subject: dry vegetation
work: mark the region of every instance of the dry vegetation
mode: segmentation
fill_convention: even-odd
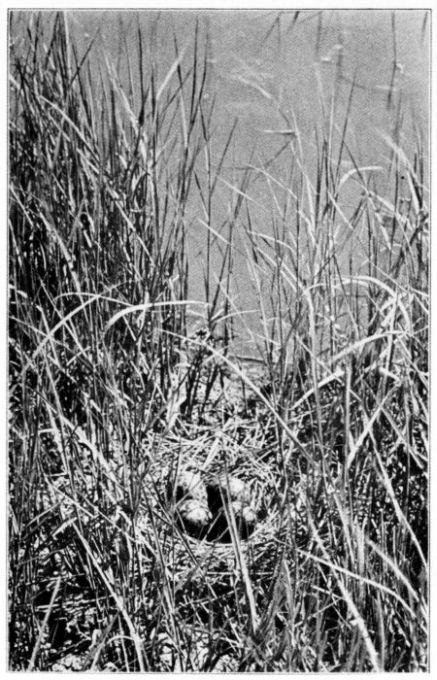
[[[336,119],[337,80],[318,130],[316,175],[309,173],[296,136],[288,178],[274,175],[273,166],[252,166],[230,190],[225,222],[219,229],[212,219],[217,188],[236,126],[222,151],[213,144],[211,123],[215,100],[204,98],[208,64],[204,35],[197,31],[191,56],[181,54],[176,38],[173,68],[158,78],[153,60],[147,60],[144,37],[138,32],[137,63],[129,65],[130,78],[122,86],[113,66],[94,47],[79,55],[62,15],[11,14],[10,107],[9,277],[10,281],[9,614],[10,668],[15,670],[224,671],[410,671],[427,669],[428,427],[428,233],[426,148],[418,130],[412,158],[403,151],[402,115],[397,111],[392,137],[386,139],[385,194],[379,194],[376,174],[362,169],[347,142],[355,87],[351,83],[345,117]],[[168,484],[187,468],[201,475],[232,474],[248,483],[258,515],[255,531],[245,540],[231,523],[228,543],[192,538],[176,520]],[[246,250],[249,271],[259,304],[260,330],[251,328],[231,291],[235,234]],[[186,215],[191,201],[198,200],[205,234],[205,290],[193,295],[189,280],[190,223]],[[253,216],[252,171],[270,190],[270,226],[261,234]],[[347,229],[356,234],[367,255],[359,271],[341,261],[336,247]],[[252,343],[258,363],[239,360],[232,347],[237,322]],[[344,211],[341,192],[349,181],[358,185],[357,203],[349,216]],[[277,102],[285,127],[296,128]]]

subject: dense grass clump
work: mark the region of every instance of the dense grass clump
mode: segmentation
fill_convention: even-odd
[[[181,671],[414,671],[427,669],[428,497],[428,234],[426,146],[418,129],[404,152],[401,109],[394,110],[393,135],[385,137],[386,159],[362,168],[348,140],[356,83],[345,84],[340,56],[332,91],[324,92],[313,168],[306,163],[297,123],[274,94],[268,94],[289,132],[281,152],[290,162],[249,163],[237,181],[229,181],[230,148],[239,126],[233,125],[221,150],[214,142],[214,101],[208,74],[210,51],[209,36],[196,26],[190,50],[181,50],[174,36],[174,61],[166,72],[159,69],[144,37],[138,29],[135,64],[129,58],[123,80],[93,38],[81,54],[62,14],[11,13],[9,188],[9,400],[9,657],[12,670]],[[226,512],[227,542],[191,537],[177,520],[176,499],[168,492],[183,469],[207,479],[231,476],[245,481],[258,516],[254,531],[241,536],[232,510]],[[201,213],[204,266],[201,287],[190,280],[193,212]],[[257,309],[246,310],[235,293],[236,261],[242,252]],[[254,207],[258,195],[269,196],[261,228]],[[224,185],[229,193],[221,227],[217,226],[217,203],[223,201]],[[244,340],[246,358],[236,346]]]

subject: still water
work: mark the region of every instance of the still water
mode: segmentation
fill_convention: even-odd
[[[126,75],[126,52],[130,51],[133,64],[137,50],[138,26],[163,79],[175,58],[174,40],[176,36],[180,51],[185,47],[188,60],[193,45],[195,25],[199,20],[200,44],[208,31],[211,43],[209,62],[210,74],[210,96],[216,93],[216,145],[226,138],[234,119],[238,117],[237,160],[247,161],[255,147],[260,159],[271,154],[275,140],[265,130],[284,128],[284,122],[275,106],[274,98],[288,115],[295,118],[303,143],[310,147],[321,118],[321,88],[327,98],[340,56],[343,82],[339,97],[345,99],[349,94],[351,81],[356,82],[352,115],[352,142],[358,161],[364,165],[377,161],[381,153],[381,145],[376,131],[390,132],[394,112],[387,106],[388,91],[393,84],[395,96],[401,92],[408,125],[413,116],[418,126],[426,131],[429,108],[429,13],[424,10],[378,10],[268,11],[251,10],[117,11],[68,12],[74,36],[85,45],[96,33],[107,54],[116,62],[119,72]],[[398,66],[393,77],[393,63]]]
[[[420,136],[426,149],[429,119],[430,25],[429,14],[423,10],[329,10],[317,11],[187,10],[183,11],[97,12],[75,12],[69,15],[73,32],[84,43],[97,32],[104,50],[116,63],[120,74],[126,74],[126,52],[136,53],[139,26],[146,42],[149,58],[154,59],[163,80],[175,57],[175,39],[188,60],[192,54],[195,25],[199,21],[199,45],[209,36],[209,75],[206,97],[214,98],[212,150],[217,160],[236,121],[235,133],[222,174],[229,185],[238,186],[247,163],[263,168],[290,141],[289,145],[268,168],[271,174],[285,185],[298,147],[305,174],[314,186],[317,160],[335,94],[333,149],[341,137],[344,121],[348,117],[347,143],[349,151],[344,158],[344,174],[352,167],[351,156],[359,166],[377,166],[375,185],[377,191],[392,201],[392,179],[388,174],[390,151],[383,136],[391,136],[401,120],[399,144],[411,158]],[[281,208],[274,204],[284,198],[282,192],[254,173],[246,193],[250,194],[250,218],[253,230],[270,235]],[[199,218],[200,206],[194,200],[187,215],[190,233],[191,296],[203,297],[206,231]],[[237,221],[233,236],[234,251],[232,297],[240,308],[258,310],[257,292],[251,283],[244,246]],[[338,261],[358,273],[367,254],[359,239],[350,238],[345,227],[344,243],[338,245],[344,252]],[[213,210],[216,230],[220,230],[237,193],[222,183],[216,192]],[[342,209],[346,217],[354,212],[361,188],[348,181],[340,198]],[[256,329],[259,312],[244,317],[250,328]],[[295,139],[279,134],[286,129],[293,129],[299,136]],[[354,85],[351,109],[347,112],[352,81]],[[213,264],[218,269],[221,256],[217,250]],[[239,219],[241,231],[247,226],[240,224],[248,217],[241,212]]]
[[[383,136],[392,137],[396,126],[400,128],[399,144],[410,157],[420,136],[427,150],[430,102],[430,16],[426,10],[337,10],[279,11],[239,10],[113,11],[68,11],[70,31],[83,52],[92,37],[97,35],[96,47],[115,63],[121,80],[126,79],[128,58],[135,73],[139,27],[144,41],[146,58],[156,63],[161,83],[175,59],[175,39],[188,64],[192,54],[196,22],[199,26],[199,44],[202,50],[209,36],[209,72],[205,100],[214,99],[212,150],[217,162],[232,127],[238,121],[222,174],[226,182],[217,189],[213,209],[215,228],[219,231],[237,194],[228,185],[237,185],[248,163],[258,167],[268,167],[273,176],[285,184],[297,148],[307,176],[314,185],[318,155],[331,110],[337,125],[333,132],[333,149],[341,136],[346,114],[348,119],[347,148],[342,172],[346,173],[352,166],[351,157],[360,166],[377,166],[377,190],[391,200],[388,170],[390,152]],[[248,187],[252,229],[270,235],[276,212],[275,200],[284,198],[255,172]],[[199,203],[193,200],[186,216],[190,235],[191,294],[202,299],[206,233],[199,216],[201,212]],[[234,275],[232,295],[241,308],[256,308],[257,302],[247,269],[243,242],[239,239],[237,223],[234,236]],[[345,238],[343,261],[350,263],[352,254],[357,272],[365,255],[359,244]],[[353,182],[348,184],[340,198],[345,216],[351,214],[356,206]],[[351,109],[347,109],[352,82],[354,86]],[[284,129],[293,130],[297,137],[281,135]],[[271,161],[286,144],[290,144],[270,166]],[[335,91],[335,110],[331,103]],[[240,222],[248,218],[241,213]]]

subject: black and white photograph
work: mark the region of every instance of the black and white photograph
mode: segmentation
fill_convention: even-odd
[[[431,134],[431,9],[412,7],[340,8],[283,4],[262,7],[216,6],[85,7],[20,7],[4,10],[7,141],[7,233],[4,250],[7,270],[7,407],[5,633],[6,665],[8,672],[282,674],[429,673],[429,405]]]

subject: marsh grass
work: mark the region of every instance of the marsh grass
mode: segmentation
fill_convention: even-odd
[[[321,120],[317,131],[316,172],[307,168],[296,121],[260,84],[290,131],[279,154],[289,154],[288,175],[275,170],[275,161],[249,164],[237,181],[222,173],[239,126],[234,125],[221,151],[213,144],[214,99],[207,97],[209,40],[197,27],[189,54],[174,40],[174,62],[164,74],[138,30],[137,63],[128,62],[126,83],[93,40],[80,55],[63,14],[11,13],[9,191],[10,368],[9,527],[9,648],[11,670],[232,671],[410,671],[427,669],[428,425],[428,235],[426,147],[418,130],[412,158],[403,152],[402,114],[395,111],[395,91],[388,102],[394,109],[393,135],[385,137],[386,167],[361,167],[348,141],[356,83],[345,86],[340,54],[331,86],[320,75]],[[249,481],[259,507],[259,523],[251,539],[243,542],[230,516],[230,545],[193,540],[180,530],[166,492],[168,481],[187,465],[209,474],[224,469]],[[190,280],[190,210],[196,200],[205,239],[203,290],[193,295]],[[244,253],[260,322],[256,330],[233,292],[237,250]],[[254,207],[258,181],[269,194],[269,228],[259,229]],[[230,199],[221,229],[214,219],[218,187],[225,185]],[[252,348],[251,362],[235,352],[235,328]],[[356,204],[346,213],[343,192],[353,182]],[[345,245],[361,243],[360,262],[344,256]],[[377,173],[385,172],[384,193],[378,191]]]

